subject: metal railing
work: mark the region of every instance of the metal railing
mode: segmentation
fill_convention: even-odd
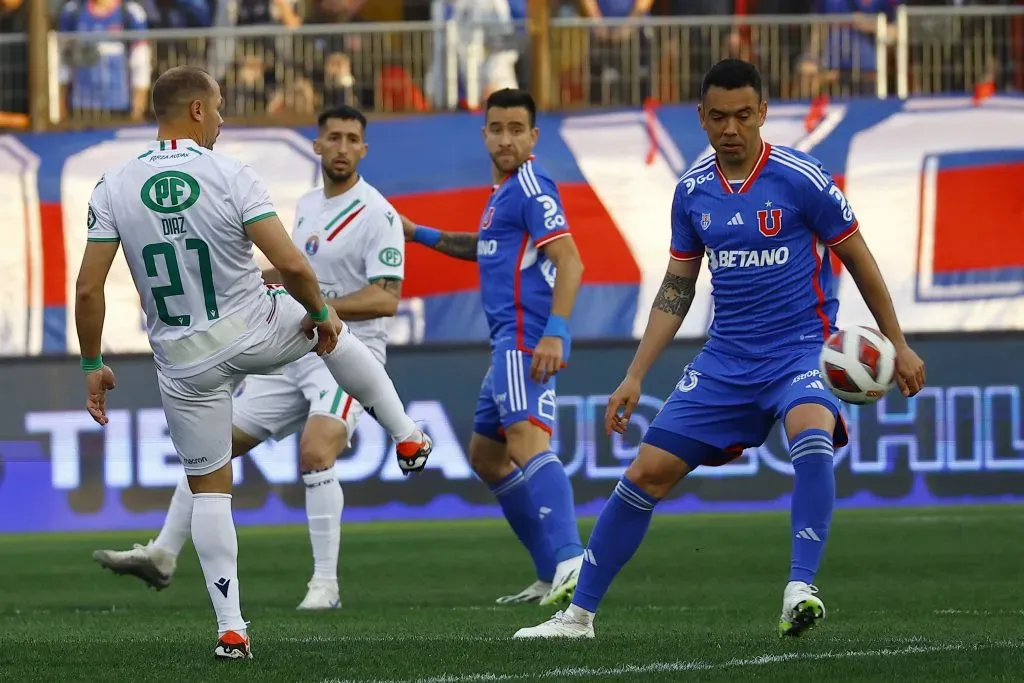
[[[998,90],[1024,89],[1024,7],[975,7],[971,8],[900,8],[893,23],[881,15],[682,17],[597,21],[573,18],[552,19],[541,33],[533,26],[420,22],[207,29],[73,34],[50,32],[44,54],[49,87],[32,97],[47,97],[48,126],[108,125],[148,117],[146,93],[155,75],[175,64],[195,64],[207,67],[221,82],[229,117],[257,121],[309,120],[311,113],[329,104],[352,103],[374,114],[434,111],[478,106],[490,90],[513,84],[531,88],[545,106],[554,109],[638,105],[650,98],[666,104],[697,100],[702,75],[717,59],[735,55],[760,65],[769,97],[805,99],[820,95],[836,97],[907,97],[914,94],[969,93],[983,83]],[[0,102],[24,101],[25,87],[0,67]],[[26,45],[20,37],[0,37],[0,49]],[[530,83],[539,63],[542,82]]]

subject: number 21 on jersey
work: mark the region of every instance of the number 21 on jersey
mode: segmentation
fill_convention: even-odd
[[[164,263],[168,285],[153,286],[151,290],[160,320],[169,326],[188,327],[191,323],[191,316],[187,314],[176,315],[169,312],[166,299],[184,295],[178,255],[174,244],[167,242],[159,242],[146,245],[142,250],[142,254],[147,276],[151,278],[159,278],[158,256]],[[195,252],[185,254],[182,258],[196,258],[198,265],[207,320],[216,320],[219,316],[219,310],[214,289],[210,251],[206,242],[197,238],[189,238],[184,241],[185,252]],[[167,223],[172,223],[184,233],[184,219],[179,217],[180,224],[170,219],[165,220],[164,230],[167,235]]]

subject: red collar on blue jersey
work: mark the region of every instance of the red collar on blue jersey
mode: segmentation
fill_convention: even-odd
[[[728,194],[740,194],[748,191],[767,163],[770,155],[771,147],[769,143],[762,141],[762,146],[760,155],[758,159],[750,173],[741,185],[738,190],[734,189],[732,185],[725,175],[720,166],[716,155],[715,165],[719,179],[724,191]]]

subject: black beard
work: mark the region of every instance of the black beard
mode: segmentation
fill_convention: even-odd
[[[337,172],[323,165],[323,173],[328,179],[335,183],[345,183],[352,177],[355,171]]]

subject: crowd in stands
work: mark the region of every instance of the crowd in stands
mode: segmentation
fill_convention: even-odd
[[[422,111],[469,105],[470,83],[479,82],[478,95],[506,86],[530,87],[530,46],[525,27],[527,0],[65,0],[0,0],[0,128],[16,125],[29,110],[29,46],[27,40],[29,3],[38,3],[60,35],[57,65],[60,118],[90,121],[146,119],[149,87],[155,74],[175,64],[201,64],[222,81],[228,116],[307,114],[323,107],[347,102],[371,111]],[[580,28],[551,44],[559,104],[570,105],[637,103],[651,96],[679,100],[693,99],[700,72],[722,56],[741,56],[763,64],[773,96],[807,97],[824,83],[839,84],[849,96],[875,93],[877,15],[888,16],[885,40],[890,44],[896,35],[893,20],[898,5],[962,6],[1019,4],[1019,0],[550,0],[553,16],[620,19],[647,15],[721,17],[722,21],[684,27],[644,28],[613,21],[604,26]],[[1012,56],[992,45],[986,76],[1009,88]],[[84,40],[83,33],[147,32],[166,29],[193,29],[180,37]],[[857,21],[817,29],[800,22],[801,16],[811,14],[857,15]],[[730,16],[794,15],[791,24],[742,26]],[[454,36],[442,29],[402,30],[400,22],[454,19]],[[952,69],[942,88],[955,90],[973,87],[965,70]],[[941,38],[951,45],[971,40],[960,27]],[[452,48],[457,59],[458,92],[449,87]],[[365,30],[367,23],[391,22],[394,31]],[[979,26],[976,31],[992,41],[992,30]],[[466,72],[467,63],[479,66],[473,75]]]

